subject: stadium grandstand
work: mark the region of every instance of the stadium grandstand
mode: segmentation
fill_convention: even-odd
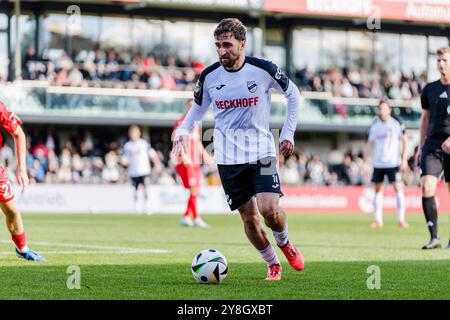
[[[0,2],[0,95],[20,116],[26,124],[29,144],[28,164],[30,177],[34,183],[122,183],[128,180],[119,160],[129,124],[140,124],[166,169],[152,177],[154,184],[177,184],[173,161],[170,157],[172,125],[182,114],[185,101],[192,97],[192,91],[201,71],[217,59],[211,36],[217,21],[226,16],[238,17],[249,27],[247,54],[262,57],[269,57],[292,78],[302,92],[296,140],[296,154],[280,163],[280,178],[288,185],[334,186],[339,185],[370,185],[371,171],[362,154],[368,127],[376,116],[376,107],[380,98],[388,97],[393,108],[393,113],[405,123],[410,139],[409,151],[411,171],[403,177],[407,185],[418,185],[419,177],[413,163],[415,148],[418,143],[418,128],[421,111],[420,92],[426,82],[439,76],[434,62],[436,49],[449,44],[449,14],[449,2],[436,0],[406,1],[378,0],[344,1],[338,6],[326,6],[329,1],[287,0],[186,1],[128,0],[60,1],[46,0]],[[270,126],[281,129],[286,114],[283,97],[274,95]],[[0,162],[6,165],[14,182],[11,140],[3,134],[5,142],[0,154]],[[211,111],[202,123],[204,131],[213,125]],[[213,173],[207,173],[209,183],[218,184],[218,177]]]

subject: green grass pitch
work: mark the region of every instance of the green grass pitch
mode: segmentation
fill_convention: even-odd
[[[234,214],[220,215],[205,215],[205,219],[212,227],[208,229],[184,228],[178,225],[179,215],[67,215],[29,214],[24,216],[30,247],[44,254],[49,262],[40,264],[19,260],[13,253],[13,248],[3,222],[0,231],[0,299],[220,299],[450,299],[450,250],[439,249],[424,252],[419,248],[429,239],[423,215],[411,214],[407,217],[411,225],[410,229],[400,229],[396,224],[394,215],[385,215],[385,227],[381,229],[370,229],[371,216],[362,214],[335,215],[327,214],[318,215],[308,214],[288,215],[290,240],[300,248],[305,258],[305,270],[301,272],[291,269],[280,250],[276,249],[283,266],[283,280],[272,284],[265,281],[266,267],[258,253],[246,239],[239,216]],[[191,262],[196,253],[207,248],[219,249],[228,258],[229,274],[220,285],[201,285],[194,281],[190,270]],[[72,291],[67,288],[68,266],[79,266],[81,274],[81,289]],[[372,275],[366,272],[370,265],[379,266],[381,273],[381,288],[369,290],[366,281]],[[449,228],[448,215],[440,215],[440,234],[444,244],[448,242]]]

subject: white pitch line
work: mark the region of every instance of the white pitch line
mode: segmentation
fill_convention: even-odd
[[[107,253],[160,253],[161,254],[166,253],[170,253],[174,252],[170,250],[158,249],[137,248],[121,247],[105,246],[97,245],[91,245],[73,244],[42,242],[32,242],[28,244],[32,244],[53,247],[58,247],[81,248],[96,249],[105,250],[111,250],[111,252],[109,251]],[[0,243],[11,243],[11,240],[0,240]],[[90,250],[85,252],[91,252]]]
[[[158,253],[156,254],[164,253],[168,253],[166,252],[159,252],[162,250],[160,250],[156,252],[152,251],[153,252],[145,251],[147,252],[135,251],[85,251],[79,250],[81,251],[39,251],[40,254],[46,254],[44,255],[51,254],[73,255],[80,254],[131,254],[152,253]],[[0,252],[0,255],[14,255],[17,253],[13,252]]]

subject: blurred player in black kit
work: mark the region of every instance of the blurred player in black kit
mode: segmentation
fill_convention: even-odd
[[[438,235],[438,215],[437,208],[434,196],[440,176],[444,171],[444,176],[450,193],[450,47],[444,47],[437,50],[437,65],[441,76],[439,80],[427,84],[424,88],[421,95],[421,101],[423,112],[420,127],[420,144],[416,162],[420,162],[421,174],[422,206],[431,237],[430,241],[421,249],[433,249],[441,247],[441,242]],[[450,242],[446,249],[450,249]]]

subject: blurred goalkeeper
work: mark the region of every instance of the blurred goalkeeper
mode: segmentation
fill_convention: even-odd
[[[450,193],[450,47],[444,47],[437,50],[437,66],[441,76],[439,80],[427,84],[422,91],[421,98],[421,102],[423,111],[420,126],[420,144],[416,162],[420,162],[421,174],[422,202],[423,209],[430,235],[430,241],[421,248],[424,249],[433,249],[441,247],[441,242],[438,235],[438,213],[435,198],[436,189],[439,179],[443,173],[446,182]],[[447,248],[450,249],[450,240]]]
[[[190,191],[186,210],[183,216],[180,220],[180,225],[185,226],[191,226],[203,228],[207,228],[208,224],[201,219],[198,213],[197,206],[197,202],[202,174],[201,164],[203,159],[210,168],[214,167],[214,162],[204,148],[201,139],[201,131],[198,126],[189,134],[189,138],[187,142],[187,151],[177,158],[177,163],[176,170],[183,183],[184,187]],[[193,104],[194,100],[189,98],[185,106],[185,114],[176,123],[174,127],[174,131],[181,125]]]
[[[21,215],[14,200],[14,195],[9,182],[4,168],[0,165],[0,205],[6,219],[6,224],[16,248],[15,250],[18,257],[31,261],[44,262],[47,260],[36,252],[32,250],[27,246],[26,237]],[[23,130],[21,127],[22,121],[5,105],[0,100],[0,124],[12,135],[14,139],[17,163],[17,178],[22,193],[29,182],[26,166],[26,138]],[[1,136],[0,138],[0,146],[1,144]]]

